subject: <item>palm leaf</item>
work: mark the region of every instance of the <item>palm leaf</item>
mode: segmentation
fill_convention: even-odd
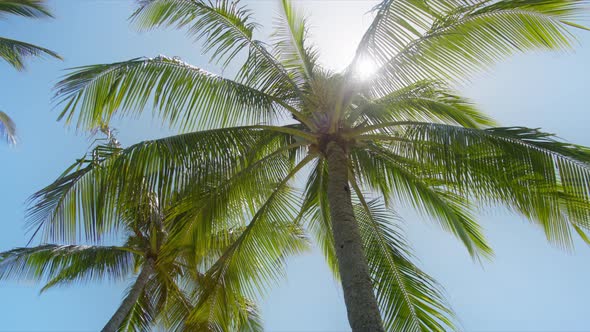
[[[15,124],[9,116],[5,113],[1,111],[0,112],[0,137],[2,137],[8,142],[11,144],[16,144],[17,140],[16,132],[16,128]]]
[[[372,82],[373,93],[380,95],[420,80],[436,78],[451,80],[462,80],[466,74],[480,68],[489,68],[493,63],[514,53],[533,49],[562,50],[569,48],[573,38],[568,29],[572,27],[581,28],[581,26],[570,21],[583,15],[584,1],[556,0],[541,1],[531,0],[520,1],[455,1],[425,2],[417,6],[415,1],[387,1],[383,6],[389,15],[397,15],[390,12],[399,6],[424,7],[419,10],[423,15],[417,20],[421,20],[420,30],[404,34],[407,38],[391,47],[392,32],[407,29],[408,20],[402,19],[403,23],[381,22],[379,32],[371,34],[380,42],[365,45],[364,49],[377,58],[382,66]]]
[[[235,302],[216,302],[210,301],[203,303],[205,307],[204,312],[213,313],[206,316],[190,319],[191,313],[200,310],[194,306],[200,302],[198,296],[207,272],[214,264],[203,263],[211,261],[216,262],[223,254],[226,249],[238,240],[245,228],[224,229],[213,235],[209,241],[196,241],[188,237],[185,246],[178,247],[180,242],[175,239],[166,243],[171,247],[162,250],[164,257],[173,256],[176,261],[180,255],[184,264],[182,275],[175,283],[169,284],[180,286],[172,293],[178,293],[182,295],[169,296],[159,321],[161,326],[168,331],[191,331],[195,330],[212,331],[262,331],[262,325],[257,306],[241,294],[237,293],[228,294],[226,298],[231,298]],[[222,285],[218,294],[226,291]]]
[[[4,13],[21,16],[35,18],[48,17],[52,17],[51,13],[50,13],[45,4],[45,0],[2,0],[0,3],[0,19]]]
[[[459,125],[466,127],[475,128],[489,127],[495,124],[493,120],[475,108],[471,102],[459,96],[441,82],[431,81],[422,81],[407,86],[379,99],[368,101],[361,101],[355,110],[351,111],[347,120],[354,124],[364,122],[375,124],[384,122],[401,121],[413,121],[443,123]]]
[[[586,148],[557,140],[554,136],[537,130],[519,127],[503,128],[493,128],[481,130],[442,124],[408,122],[393,126],[404,129],[395,133],[387,132],[384,138],[394,135],[405,138],[404,142],[390,142],[392,153],[409,159],[416,163],[416,169],[436,183],[443,184],[457,195],[469,199],[491,204],[502,204],[522,214],[530,220],[537,222],[544,230],[550,241],[566,248],[571,247],[571,223],[587,229],[590,219],[590,162],[590,151]]]
[[[363,36],[357,48],[355,58],[351,66],[352,68],[365,57],[370,56],[379,64],[385,63],[392,55],[400,52],[407,44],[421,36],[423,31],[427,31],[431,25],[433,16],[437,17],[453,8],[455,4],[463,2],[462,1],[444,0],[442,1],[384,0],[374,7],[375,17],[373,21]]]
[[[194,0],[147,0],[141,2],[139,9],[132,15],[132,20],[136,22],[141,29],[148,29],[160,26],[174,26],[178,28],[187,28],[188,34],[196,39],[204,41],[204,52],[212,52],[212,59],[227,65],[243,50],[247,50],[248,56],[238,75],[239,80],[260,90],[281,98],[294,97],[293,92],[298,90],[297,86],[283,67],[267,50],[264,43],[253,38],[254,29],[258,26],[251,19],[252,13],[240,4],[240,0],[222,0],[218,1]]]
[[[353,164],[355,172],[364,181],[360,183],[365,183],[376,189],[380,190],[387,200],[393,194],[400,201],[408,204],[419,211],[439,221],[442,227],[456,236],[461,240],[472,257],[477,258],[481,256],[489,258],[492,254],[492,250],[489,246],[478,224],[469,213],[470,203],[465,198],[447,190],[444,186],[438,186],[429,179],[419,175],[417,165],[407,164],[401,161],[398,156],[374,144],[370,144],[367,150],[357,150],[353,152]]]
[[[326,163],[324,159],[317,159],[316,164],[309,176],[305,187],[304,198],[302,205],[301,214],[306,222],[305,227],[311,232],[335,278],[339,278],[338,263],[336,255],[329,208],[329,203],[327,197],[327,180],[328,176]]]
[[[155,113],[172,127],[178,127],[183,131],[190,131],[197,128],[223,126],[243,122],[250,123],[269,122],[281,108],[272,96],[231,80],[220,77],[185,63],[178,59],[159,56],[155,58],[139,58],[117,63],[89,66],[77,68],[56,85],[56,100],[65,107],[59,118],[64,118],[69,122],[77,115],[77,126],[86,130],[108,122],[116,112],[122,115],[136,115],[144,112],[150,100]]]
[[[24,59],[28,57],[35,57],[47,55],[54,58],[61,59],[61,57],[56,53],[50,50],[31,44],[15,40],[0,37],[0,58],[9,63],[13,67],[18,70],[22,70],[25,68]]]
[[[228,227],[235,228],[244,226],[244,216],[257,210],[266,200],[275,187],[289,172],[291,165],[289,154],[291,150],[298,149],[299,145],[295,144],[277,150],[254,161],[211,188],[200,187],[193,190],[191,185],[185,192],[184,198],[176,204],[168,214],[175,218],[173,229],[179,230],[181,235],[192,234],[192,242],[205,243],[210,240],[210,234],[220,227],[224,228]],[[256,192],[251,191],[256,188]]]
[[[115,208],[118,196],[112,193],[113,189],[107,180],[108,174],[104,165],[109,163],[120,152],[119,148],[106,145],[98,145],[88,154],[79,159],[74,163],[52,183],[34,194],[28,199],[29,205],[27,212],[27,228],[34,233],[31,239],[37,235],[41,235],[45,240],[75,242],[79,237],[91,242],[98,242],[103,235],[113,234],[113,228],[120,220]]]
[[[156,320],[156,314],[151,306],[151,298],[147,290],[144,290],[139,299],[132,308],[122,324],[117,331],[123,332],[125,331],[142,332],[153,331],[153,325]]]
[[[186,193],[186,197],[192,197],[196,199],[209,197],[210,205],[195,205],[194,201],[189,203],[191,208],[207,208],[225,215],[230,212],[239,213],[226,208],[221,204],[215,204],[215,199],[223,197],[223,186],[217,187],[256,160],[272,154],[284,144],[288,145],[294,142],[289,134],[252,127],[243,127],[205,131],[175,136],[136,144],[125,149],[105,150],[96,150],[76,163],[57,180],[31,197],[27,220],[31,229],[43,229],[48,239],[70,241],[82,234],[90,241],[98,240],[101,235],[112,231],[121,221],[121,216],[114,207],[118,206],[119,197],[134,197],[138,191],[153,192],[163,202],[169,202],[175,192],[194,188],[195,194]],[[248,178],[254,174],[244,171],[241,178],[244,184],[251,185],[255,179],[264,180],[261,176]],[[265,164],[259,174],[274,174],[282,168],[273,168],[272,164]],[[241,202],[243,198],[240,187],[236,187],[231,197]],[[206,193],[205,188],[215,189]],[[275,176],[260,185],[273,180]],[[253,199],[257,193],[250,193]]]
[[[376,200],[367,202],[357,186],[355,191],[360,202],[355,205],[355,213],[364,243],[364,247],[378,302],[383,316],[386,331],[443,331],[456,330],[454,323],[454,315],[448,304],[443,297],[441,287],[429,276],[422,271],[411,262],[412,257],[409,251],[409,246],[396,226],[391,224],[400,219]]]
[[[283,262],[288,255],[294,254],[306,248],[306,242],[301,229],[295,222],[297,217],[298,201],[297,197],[290,192],[286,184],[312,158],[304,158],[276,188],[264,205],[260,207],[238,239],[230,246],[213,266],[201,279],[201,287],[196,295],[199,300],[196,306],[196,310],[192,312],[188,322],[210,321],[212,317],[223,317],[231,313],[225,310],[228,305],[236,302],[235,294],[241,294],[248,298],[254,298],[267,289],[270,282],[280,277],[284,267]],[[233,315],[241,315],[238,311]]]
[[[273,42],[277,60],[278,58],[284,67],[291,75],[298,84],[298,86],[303,87],[304,83],[312,78],[316,65],[318,53],[313,47],[307,45],[308,35],[307,21],[301,11],[295,8],[290,0],[281,0],[280,4],[281,16],[275,20],[275,31],[273,34]]]
[[[100,280],[106,279],[114,281],[123,280],[132,273],[133,262],[137,257],[133,251],[123,247],[107,246],[93,246],[44,244],[36,247],[17,248],[0,254],[0,279],[37,280],[48,280],[42,291],[55,286],[76,282]]]

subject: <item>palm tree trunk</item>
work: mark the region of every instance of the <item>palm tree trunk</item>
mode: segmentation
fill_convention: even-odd
[[[348,163],[347,156],[343,148],[335,142],[330,142],[327,146],[326,151],[328,163],[328,198],[330,209],[334,240],[337,257],[349,322],[353,332],[380,332],[384,331],[378,305],[373,290],[366,258],[362,245],[362,241],[356,219],[354,215],[348,179]]]
[[[104,332],[116,332],[120,327],[133,307],[137,302],[154,270],[154,260],[148,257],[145,262],[142,269],[130,291],[114,314],[101,331]]]

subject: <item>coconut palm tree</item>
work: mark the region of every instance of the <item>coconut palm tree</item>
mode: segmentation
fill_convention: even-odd
[[[584,13],[584,0],[439,0],[435,1],[383,0],[375,7],[375,19],[362,38],[350,67],[339,74],[319,65],[319,52],[309,42],[305,16],[287,0],[279,1],[281,14],[270,44],[257,39],[253,13],[235,0],[144,0],[131,18],[140,28],[173,27],[186,30],[190,37],[201,41],[214,62],[224,65],[245,59],[234,79],[219,76],[176,59],[162,56],[75,68],[58,84],[56,100],[64,105],[60,118],[84,130],[119,116],[133,116],[149,110],[183,134],[138,144],[122,152],[120,162],[107,171],[116,174],[111,185],[145,181],[150,189],[162,190],[162,178],[178,188],[205,181],[199,174],[214,174],[217,195],[208,198],[215,208],[251,199],[261,205],[242,236],[242,245],[267,232],[278,202],[285,203],[288,198],[276,199],[293,183],[303,183],[302,192],[291,204],[317,241],[334,273],[341,281],[350,324],[353,331],[409,331],[454,329],[454,316],[442,296],[438,284],[412,263],[409,248],[396,229],[395,207],[405,203],[434,220],[460,240],[475,259],[493,256],[473,212],[477,206],[503,206],[521,214],[543,229],[549,241],[565,247],[572,246],[572,230],[586,240],[590,222],[590,152],[587,148],[557,140],[553,135],[525,127],[500,127],[449,86],[512,54],[532,50],[562,50],[571,47],[571,29],[585,29],[576,22]],[[200,197],[189,194],[187,203],[177,205],[178,213],[200,215],[203,205],[190,204]],[[378,69],[368,78],[358,71],[371,61]],[[276,192],[265,197],[255,188],[273,184]]]
[[[52,51],[35,45],[11,39],[0,37],[0,58],[19,71],[25,69],[24,59],[33,56],[40,56],[47,55],[55,58],[62,59],[59,55]],[[0,0],[0,20],[4,15],[9,14],[32,18],[53,17],[46,7],[43,0]],[[6,113],[0,111],[0,135],[7,141],[12,144],[16,143],[16,128],[14,123]]]
[[[239,265],[226,261],[225,257],[239,239],[244,229],[243,218],[223,223],[218,222],[207,241],[195,241],[199,220],[188,220],[181,215],[172,215],[172,208],[183,196],[179,193],[163,198],[139,185],[132,190],[133,196],[125,199],[119,194],[114,214],[118,217],[115,224],[90,223],[92,211],[84,208],[104,202],[82,192],[75,199],[81,210],[80,215],[63,213],[67,221],[72,233],[83,232],[92,245],[56,244],[44,244],[34,247],[23,247],[0,253],[0,279],[17,279],[48,280],[41,292],[56,286],[80,282],[101,280],[120,281],[127,279],[135,272],[139,272],[123,301],[101,331],[150,331],[156,325],[168,331],[262,331],[262,326],[258,310],[252,298],[245,295],[248,285],[244,284],[257,275],[253,270],[239,269]],[[54,182],[34,195],[31,213],[39,215],[56,209],[43,209],[57,201],[67,200],[70,192],[66,188],[77,185],[77,181],[87,181],[85,186],[99,189],[107,179],[94,169],[117,158],[120,149],[110,130],[103,126],[102,130],[107,133],[109,144],[96,146],[88,156],[79,160]],[[289,254],[305,249],[307,242],[301,229],[295,225],[277,223],[268,237],[276,247],[274,252],[268,253],[258,244],[252,249],[265,254],[262,258],[251,255],[235,262],[251,264],[255,269],[273,268]],[[126,237],[123,246],[103,245],[104,236],[121,239],[121,233]],[[207,270],[224,263],[227,275],[219,279]],[[45,239],[57,239],[52,235],[63,230],[53,228],[44,233]],[[94,172],[91,182],[78,176],[82,172]]]

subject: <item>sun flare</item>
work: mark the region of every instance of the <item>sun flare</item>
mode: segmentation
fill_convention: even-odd
[[[371,59],[369,58],[363,58],[358,61],[358,62],[355,69],[355,72],[358,77],[361,81],[365,81],[369,79],[374,75],[377,70],[377,66],[375,62]]]

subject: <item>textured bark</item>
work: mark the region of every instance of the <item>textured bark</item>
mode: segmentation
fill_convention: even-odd
[[[150,277],[154,271],[154,263],[153,259],[147,259],[144,264],[142,269],[130,291],[114,314],[101,331],[104,332],[116,332],[120,327],[131,310],[138,300],[144,289]]]
[[[347,309],[349,323],[353,332],[380,332],[384,330],[377,302],[373,290],[366,258],[362,245],[362,241],[357,222],[354,215],[348,179],[348,163],[347,156],[343,148],[335,142],[331,142],[327,145],[326,152],[328,163],[328,195],[336,252],[342,284],[345,302]]]

